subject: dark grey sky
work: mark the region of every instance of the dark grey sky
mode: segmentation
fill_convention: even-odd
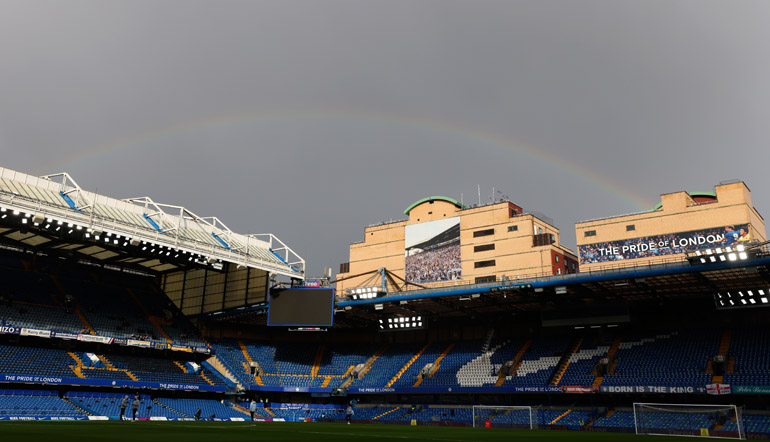
[[[402,218],[404,208],[424,196],[443,195],[475,203],[479,184],[486,203],[495,187],[527,210],[545,213],[561,229],[563,242],[574,250],[576,221],[640,211],[656,205],[662,192],[711,190],[721,180],[742,179],[750,186],[759,213],[770,213],[770,179],[767,169],[770,128],[770,1],[550,1],[355,0],[259,1],[0,1],[0,149],[2,166],[37,175],[67,171],[85,188],[118,198],[149,195],[158,202],[183,205],[202,216],[216,216],[240,233],[274,233],[307,259],[311,275],[348,260],[348,244],[362,240],[364,225]]]

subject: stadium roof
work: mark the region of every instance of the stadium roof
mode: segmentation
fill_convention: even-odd
[[[67,172],[38,177],[0,167],[0,242],[23,247],[46,248],[78,253],[81,257],[144,269],[156,273],[172,271],[184,266],[193,265],[216,268],[227,262],[240,266],[255,268],[294,278],[304,279],[305,261],[285,244],[272,234],[237,234],[216,217],[201,217],[184,207],[154,202],[150,197],[117,199],[83,190]]]
[[[334,328],[359,328],[374,327],[380,319],[396,316],[420,316],[433,323],[456,324],[469,324],[475,322],[489,326],[497,321],[526,316],[540,320],[552,312],[558,312],[560,320],[578,322],[598,317],[613,318],[632,307],[653,310],[660,309],[667,305],[684,305],[692,311],[715,311],[714,295],[719,292],[770,288],[770,252],[764,246],[760,253],[746,261],[698,265],[692,265],[686,261],[656,265],[526,279],[408,291],[392,291],[374,298],[359,300],[343,297],[337,298]],[[265,325],[267,306],[263,304],[224,312],[209,319]]]
[[[461,209],[469,208],[468,207],[454,199],[448,197],[440,196],[430,196],[432,197],[427,197],[419,200],[409,206],[403,213],[408,216],[412,209],[421,204],[426,202],[435,201],[445,201],[450,203]]]

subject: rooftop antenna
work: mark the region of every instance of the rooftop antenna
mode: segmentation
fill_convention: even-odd
[[[481,205],[481,199],[480,184],[477,184],[478,198],[478,203],[480,207]]]

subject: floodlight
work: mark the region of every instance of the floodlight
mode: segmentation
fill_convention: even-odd
[[[728,256],[729,261],[736,261],[738,257],[737,257],[736,253],[729,253]]]
[[[22,224],[27,224],[27,219],[25,218],[22,219]]]
[[[33,223],[37,224],[41,224],[44,220],[45,222],[45,217],[41,215],[34,215],[32,218]]]
[[[748,257],[747,253],[745,252],[739,252],[739,256],[741,260],[746,260]]]

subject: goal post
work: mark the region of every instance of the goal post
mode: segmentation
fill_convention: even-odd
[[[734,405],[704,404],[675,404],[653,403],[633,403],[635,430],[637,434],[662,435],[672,435],[734,439],[745,439],[744,427],[740,408]]]
[[[535,428],[533,410],[531,406],[496,406],[474,405],[472,410],[473,414],[473,428],[479,427],[482,428],[486,427],[521,428],[526,428],[531,429]]]

